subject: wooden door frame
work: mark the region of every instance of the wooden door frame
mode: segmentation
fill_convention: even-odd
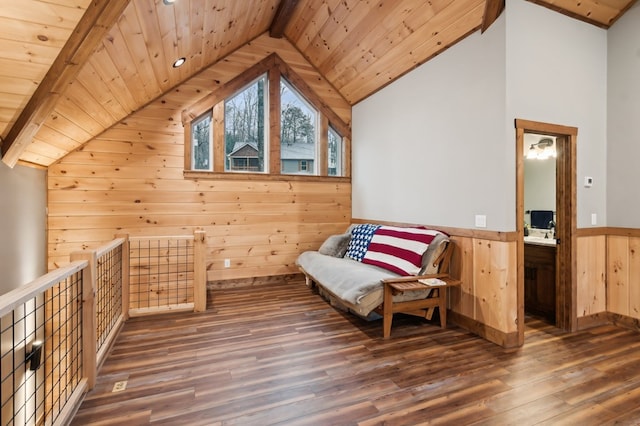
[[[577,128],[547,123],[515,119],[516,135],[516,220],[517,242],[517,310],[518,344],[524,345],[524,223],[523,219],[524,215],[524,133],[533,133],[558,137],[556,141],[558,155],[556,161],[556,234],[559,241],[556,258],[556,327],[566,331],[575,331],[577,327],[577,279],[576,246],[577,213],[576,198],[576,156]]]

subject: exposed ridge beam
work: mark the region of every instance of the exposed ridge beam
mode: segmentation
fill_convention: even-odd
[[[291,18],[298,4],[298,0],[281,0],[279,4],[269,30],[270,37],[275,38],[281,38],[284,34],[285,29]]]
[[[89,58],[101,41],[123,12],[131,0],[93,0],[89,5],[80,21],[56,58],[51,67],[14,124],[2,144],[2,161],[10,167],[14,167],[22,154],[53,110],[60,96],[67,85],[73,81],[84,64]]]
[[[483,33],[494,23],[504,10],[505,6],[505,0],[486,0],[484,13],[481,28],[481,33]]]

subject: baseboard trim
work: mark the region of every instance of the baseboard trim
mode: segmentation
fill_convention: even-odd
[[[637,331],[640,331],[640,319],[634,318],[619,314],[612,313],[608,313],[609,318],[611,323],[617,326]]]
[[[280,275],[272,276],[254,277],[234,279],[209,281],[207,283],[207,290],[226,289],[245,287],[249,287],[265,285],[269,285],[274,283],[291,282],[300,282],[304,283],[305,279],[303,273],[296,273],[294,274]]]
[[[611,324],[620,327],[636,331],[640,331],[640,319],[635,318],[620,314],[608,312],[603,312],[578,318],[578,331],[603,325]]]
[[[518,347],[520,346],[518,342],[518,332],[506,333],[463,315],[452,311],[448,311],[448,318],[453,323],[491,342],[508,349]]]
[[[577,318],[577,331],[580,331],[599,326],[610,324],[612,323],[609,313],[605,312],[598,313]]]

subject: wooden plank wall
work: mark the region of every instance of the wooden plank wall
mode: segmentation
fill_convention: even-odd
[[[351,183],[326,181],[222,180],[209,179],[189,180],[183,177],[183,130],[180,119],[182,111],[274,51],[347,123],[351,124],[351,108],[287,41],[262,35],[177,88],[159,98],[50,167],[48,171],[48,212],[49,268],[67,263],[72,251],[101,244],[112,239],[115,233],[128,233],[133,236],[176,235],[192,235],[195,229],[204,229],[207,234],[207,265],[209,281],[281,275],[297,272],[294,263],[298,254],[305,250],[317,249],[327,235],[345,231],[351,219]],[[224,268],[225,258],[231,259],[231,268]]]
[[[578,318],[591,316],[592,315],[602,313],[607,311],[606,300],[606,235],[603,235],[578,237],[576,240],[577,244],[576,250],[577,260],[577,314]]]
[[[640,236],[632,235],[607,235],[607,311],[611,313],[621,315],[635,319],[640,319]]]

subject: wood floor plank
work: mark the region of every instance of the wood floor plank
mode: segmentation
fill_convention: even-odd
[[[71,425],[269,425],[492,424],[640,424],[640,333],[608,324],[570,335],[534,317],[527,317],[524,347],[506,350],[452,325],[442,330],[436,321],[397,315],[391,339],[383,340],[381,321],[366,321],[333,308],[301,282],[285,281],[262,286],[210,290],[207,312],[174,314],[131,319],[125,324],[99,374],[95,388],[87,394]],[[127,379],[127,390],[112,393],[113,383]]]

